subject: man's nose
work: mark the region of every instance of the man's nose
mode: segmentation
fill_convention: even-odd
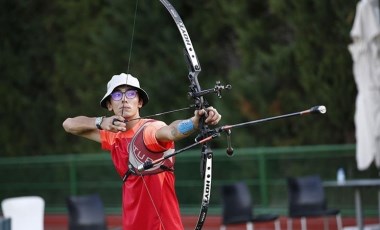
[[[122,94],[122,101],[127,101],[126,92],[125,92],[123,93]]]

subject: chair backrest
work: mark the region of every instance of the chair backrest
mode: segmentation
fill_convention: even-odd
[[[11,225],[12,230],[44,230],[44,213],[45,203],[44,199],[38,196],[24,196],[22,197],[16,197],[4,199],[1,204],[4,217],[11,219]]]
[[[71,196],[67,197],[66,202],[68,211],[69,221],[69,230],[107,230],[106,219],[103,203],[101,197],[97,194],[89,194],[91,195]]]
[[[0,230],[11,230],[11,220],[10,218],[6,218],[0,217]]]
[[[289,214],[291,215],[295,214],[312,212],[319,211],[323,211],[327,209],[327,204],[325,196],[324,189],[321,179],[319,175],[310,175],[312,176],[296,177],[292,177],[287,179],[288,194],[289,200]]]
[[[253,205],[251,195],[248,187],[245,182],[240,182],[232,184],[226,185],[222,185],[221,189],[222,209],[222,220],[223,224],[236,223],[240,222],[244,222],[252,220],[253,214]]]

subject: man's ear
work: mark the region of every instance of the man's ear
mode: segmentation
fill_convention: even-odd
[[[143,104],[143,100],[141,99],[139,99],[139,101],[138,108],[142,108]]]
[[[110,111],[112,111],[112,106],[109,100],[106,102],[107,109]]]

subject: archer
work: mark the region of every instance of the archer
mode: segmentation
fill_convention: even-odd
[[[168,125],[161,121],[140,117],[140,109],[148,103],[149,99],[148,94],[141,87],[138,79],[129,74],[123,73],[119,75],[114,75],[108,83],[106,92],[100,103],[102,107],[115,114],[109,117],[96,117],[79,116],[72,118],[68,118],[62,123],[65,131],[100,143],[103,149],[110,151],[113,163],[117,172],[123,180],[122,193],[123,229],[144,229],[148,230],[157,229],[176,230],[184,228],[180,216],[179,206],[174,186],[175,182],[174,170],[175,156],[171,157],[149,169],[143,172],[138,172],[137,167],[148,160],[155,160],[174,152],[174,141],[180,140],[189,136],[199,128],[201,117],[205,117],[204,123],[210,125],[217,125],[222,117],[213,107],[195,110],[193,117],[183,120],[177,120]]]

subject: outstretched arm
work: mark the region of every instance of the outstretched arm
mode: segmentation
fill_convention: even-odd
[[[204,115],[206,116],[205,123],[211,125],[216,125],[220,121],[221,117],[217,110],[212,107],[208,107],[207,109],[201,110],[197,110],[194,112],[194,116],[186,120],[178,120],[173,122],[169,125],[161,128],[156,132],[156,137],[158,141],[163,142],[172,141],[176,141],[184,138],[192,134],[199,126],[199,119]]]

